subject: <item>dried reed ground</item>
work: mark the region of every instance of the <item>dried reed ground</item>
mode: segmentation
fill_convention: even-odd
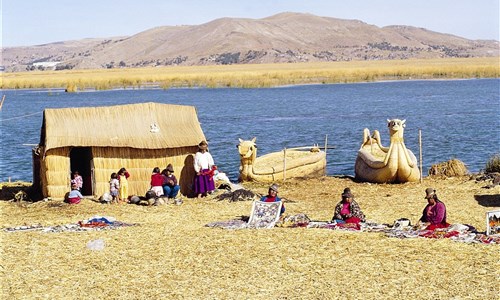
[[[232,219],[240,215],[249,215],[251,202],[227,203],[208,198],[203,200],[187,199],[182,206],[169,205],[156,207],[103,205],[87,200],[78,205],[71,206],[55,200],[27,205],[1,202],[1,228],[41,222],[45,226],[70,223],[86,219],[96,214],[112,216],[124,222],[139,223],[139,226],[106,231],[55,233],[27,232],[1,232],[2,299],[81,299],[91,297],[100,299],[332,299],[499,299],[499,245],[467,244],[447,240],[389,238],[380,233],[334,231],[325,229],[281,228],[254,230],[226,230],[203,227],[209,222]],[[488,197],[499,203],[500,188],[482,189],[482,184],[465,178],[438,180],[426,178],[423,184],[380,185],[355,183],[348,179],[327,177],[308,181],[290,180],[281,185],[280,195],[286,199],[287,214],[305,213],[314,220],[329,220],[344,187],[349,186],[368,219],[391,224],[396,218],[407,217],[415,223],[427,201],[423,199],[425,187],[432,186],[447,206],[449,222],[472,224],[480,230],[485,230],[485,212],[500,208],[480,206],[474,196]],[[86,248],[87,241],[102,238],[106,244],[104,251],[91,251]],[[253,192],[266,193],[267,184],[246,184]]]

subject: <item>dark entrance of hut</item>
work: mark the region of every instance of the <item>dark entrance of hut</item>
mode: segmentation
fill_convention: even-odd
[[[73,147],[70,153],[70,162],[71,174],[77,170],[83,178],[83,185],[81,191],[82,195],[86,196],[93,195],[94,187],[93,161],[92,152],[90,147]]]

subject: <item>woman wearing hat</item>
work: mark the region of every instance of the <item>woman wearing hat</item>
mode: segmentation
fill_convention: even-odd
[[[208,151],[208,145],[206,141],[201,141],[198,146],[199,150],[195,155],[194,162],[194,168],[196,173],[194,181],[194,191],[198,198],[200,198],[215,190],[215,184],[213,178],[213,170],[215,166],[214,161],[211,155]]]
[[[262,202],[279,202],[282,200],[277,196],[278,192],[278,186],[277,184],[273,184],[269,187],[268,191],[268,195],[267,196],[263,196],[261,199]],[[280,217],[285,211],[285,207],[283,203],[282,204],[280,213]]]
[[[163,179],[163,185],[164,195],[172,199],[176,198],[177,195],[181,187],[177,184],[177,180],[174,174],[173,175],[174,171],[172,164],[168,164],[166,168],[162,171]]]
[[[335,221],[337,223],[351,223],[358,224],[365,221],[365,216],[362,212],[358,203],[354,200],[354,196],[351,192],[350,188],[345,188],[342,194],[342,199],[336,206],[334,211],[334,215],[331,222]]]
[[[425,199],[427,199],[428,203],[423,211],[422,216],[419,220],[418,224],[422,224],[427,225],[426,230],[433,230],[437,228],[446,228],[450,225],[446,221],[446,208],[444,203],[437,198],[436,191],[432,188],[426,188],[426,194]]]

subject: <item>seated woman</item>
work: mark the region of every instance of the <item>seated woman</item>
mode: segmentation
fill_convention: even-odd
[[[173,175],[174,171],[172,164],[168,164],[166,168],[162,171],[163,179],[163,185],[164,195],[165,195],[170,199],[175,199],[180,189],[180,187],[174,174]]]
[[[427,226],[426,229],[429,230],[433,230],[437,228],[446,228],[450,225],[446,221],[446,208],[443,202],[438,199],[436,192],[433,188],[426,188],[426,194],[425,199],[427,199],[428,203],[423,211],[422,216],[419,220],[418,224],[422,224]]]
[[[334,211],[334,215],[331,222],[335,221],[337,223],[351,223],[358,224],[365,221],[365,217],[360,208],[358,204],[354,199],[354,197],[349,188],[345,188],[342,194],[342,199],[336,206]]]
[[[279,202],[282,200],[277,196],[278,192],[278,185],[276,184],[272,184],[269,188],[267,196],[263,196],[260,201],[265,202]],[[285,211],[285,207],[283,203],[282,204],[280,213],[280,217]]]

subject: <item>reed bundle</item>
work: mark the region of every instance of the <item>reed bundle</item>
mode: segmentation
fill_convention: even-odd
[[[451,160],[435,164],[432,165],[428,172],[429,175],[434,176],[457,177],[464,176],[468,174],[468,170],[465,164],[461,161],[457,159],[451,159]]]

